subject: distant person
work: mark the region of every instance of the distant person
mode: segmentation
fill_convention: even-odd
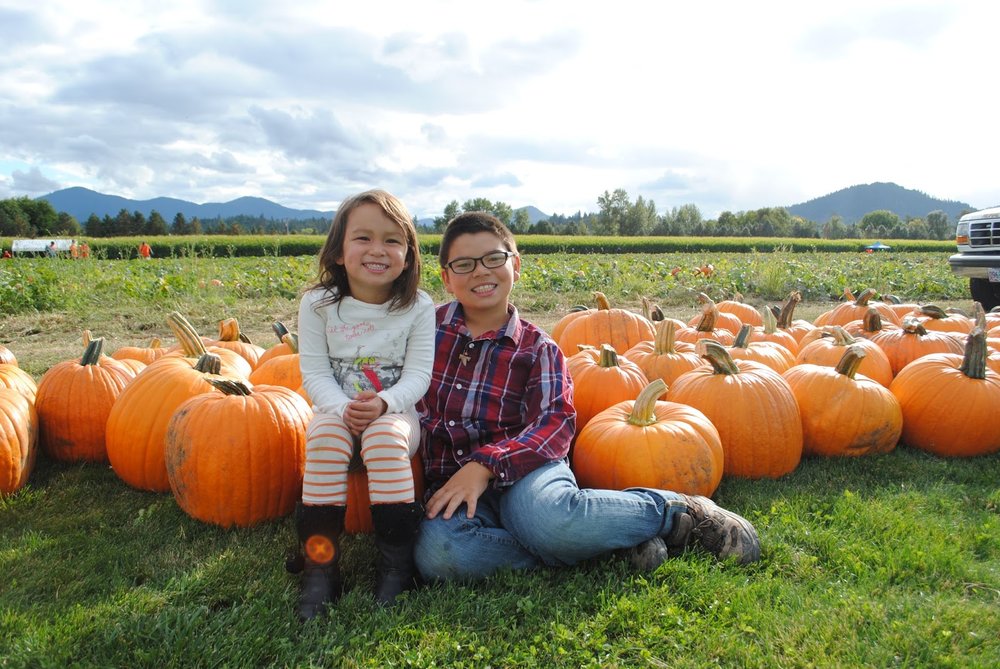
[[[51,257],[53,258],[57,257],[57,252],[55,242],[51,241],[45,251],[47,257]]]
[[[153,255],[151,247],[144,240],[139,247],[139,256],[144,259],[149,259]]]
[[[79,251],[81,258],[86,259],[90,257],[90,248],[88,243],[85,240],[81,243]]]
[[[69,250],[70,254],[70,257],[74,260],[79,257],[79,249],[76,240],[72,240]]]
[[[2,255],[2,259],[12,258],[12,255],[9,249],[4,249]]]

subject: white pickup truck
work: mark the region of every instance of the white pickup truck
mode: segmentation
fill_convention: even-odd
[[[972,299],[979,302],[987,312],[1000,305],[1000,206],[966,214],[960,218],[956,231],[956,242],[959,251],[948,259],[953,273],[957,276],[969,278]]]
[[[41,255],[45,255],[46,251],[50,244],[54,242],[55,246],[55,250],[58,254],[67,255],[69,252],[74,240],[61,238],[40,238],[38,239],[16,239],[12,241],[11,250],[12,255],[31,255],[36,256]]]

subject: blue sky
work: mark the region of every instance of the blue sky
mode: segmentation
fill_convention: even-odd
[[[395,192],[420,218],[439,215],[449,201],[480,197],[562,214],[596,210],[600,193],[618,188],[654,201],[660,211],[692,202],[706,215],[797,203],[855,184],[885,181],[981,207],[1000,203],[995,163],[1000,136],[994,129],[998,89],[992,80],[999,9],[987,2],[721,2],[703,3],[509,1],[494,3],[448,1],[343,3],[179,0],[175,2],[0,1],[0,197],[37,196],[72,185],[137,199],[170,196],[203,203],[258,195],[295,208],[334,209],[346,195],[377,186]]]

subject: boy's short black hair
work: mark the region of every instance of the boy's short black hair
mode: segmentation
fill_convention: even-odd
[[[499,239],[506,250],[517,253],[516,243],[512,232],[495,215],[482,211],[466,212],[455,217],[448,223],[441,239],[439,251],[439,264],[443,269],[449,260],[450,247],[456,238],[464,234],[471,234],[486,232],[493,234]]]

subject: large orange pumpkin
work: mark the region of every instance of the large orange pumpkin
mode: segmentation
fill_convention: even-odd
[[[668,388],[662,380],[656,379],[640,392],[638,399],[620,402],[597,414],[578,435],[572,457],[573,469],[581,486],[617,490],[633,487],[643,487],[670,490],[687,494],[711,496],[721,480],[723,473],[723,449],[718,431],[705,415],[693,407],[668,401],[656,401]]]
[[[724,475],[754,478],[776,478],[795,470],[801,458],[803,445],[802,426],[797,403],[789,385],[781,376],[766,366],[747,360],[733,360],[723,345],[711,340],[704,340],[699,343],[699,351],[712,363],[710,367],[697,368],[678,377],[667,393],[666,400],[689,405],[703,412],[719,431],[724,452]]]
[[[313,412],[300,396],[285,387],[261,385],[252,388],[247,381],[216,378],[209,382],[221,392],[200,393],[181,403],[169,421],[165,436],[164,456],[170,487],[179,506],[191,517],[224,527],[247,526],[288,515],[300,498],[305,459],[306,429]]]
[[[744,324],[741,328],[729,350],[729,354],[735,359],[751,360],[762,364],[781,374],[792,366],[795,362],[795,357],[789,349],[778,343],[770,341],[763,341],[751,342],[749,339],[752,328],[751,324]]]
[[[944,333],[927,331],[917,319],[908,317],[903,320],[902,328],[895,330],[884,329],[870,336],[870,340],[876,343],[885,353],[890,363],[894,377],[904,367],[917,358],[934,353],[952,353],[958,355],[962,353],[964,347],[956,338]]]
[[[824,332],[824,336],[804,345],[795,359],[795,364],[811,364],[829,367],[836,367],[842,359],[847,348],[853,345],[865,350],[866,355],[860,358],[858,372],[887,388],[891,382],[894,375],[890,361],[880,346],[874,342],[866,339],[852,337],[842,326],[824,326],[816,331]]]
[[[566,356],[576,354],[580,345],[599,347],[603,344],[609,344],[618,351],[625,351],[641,341],[654,339],[653,324],[641,315],[624,309],[612,308],[605,302],[600,302],[597,310],[579,312],[581,315],[569,322],[555,341]]]
[[[108,458],[105,444],[106,425],[112,407],[123,390],[134,377],[134,371],[119,361],[102,354],[104,338],[90,339],[82,358],[61,362],[51,367],[39,380],[35,406],[38,415],[40,445],[48,456],[63,461],[107,462]]]
[[[777,319],[773,312],[768,308],[764,308],[760,312],[761,319],[763,323],[761,326],[754,327],[749,336],[748,341],[752,343],[755,342],[771,342],[779,344],[788,349],[794,355],[799,351],[799,342],[788,330],[782,330],[777,327]]]
[[[221,373],[226,376],[239,377],[235,369],[224,365],[217,354],[207,352],[196,358],[167,355],[149,365],[129,384],[116,401],[108,417],[106,440],[109,459],[116,474],[129,485],[139,489],[164,492],[170,489],[164,458],[164,439],[168,423],[178,405],[192,396],[213,390],[208,378]],[[168,322],[181,339],[202,342],[193,328],[180,314],[174,312],[168,316]],[[195,347],[194,341],[188,341],[188,347]]]
[[[844,347],[841,359],[834,367],[805,363],[794,366],[783,374],[798,402],[803,428],[803,453],[809,455],[832,456],[858,456],[892,451],[899,440],[902,428],[902,414],[898,401],[886,387],[858,373],[860,364],[868,354],[867,350],[856,343]]]
[[[14,493],[25,485],[33,469],[37,453],[38,424],[36,411],[32,402],[22,394],[10,388],[0,388],[0,497]]]
[[[737,292],[731,300],[724,300],[716,304],[721,313],[728,313],[737,317],[741,324],[749,324],[756,327],[764,324],[762,316],[759,310],[751,305],[743,302],[743,296]]]
[[[890,306],[882,302],[872,301],[876,294],[875,289],[870,288],[865,290],[852,302],[843,303],[815,319],[813,324],[817,326],[828,325],[844,325],[852,321],[863,318],[869,306],[876,307],[883,319],[896,324],[900,324],[900,318]]]
[[[639,366],[618,354],[612,346],[605,344],[599,349],[590,348],[582,350],[566,359],[566,367],[573,380],[573,403],[577,413],[577,434],[591,418],[604,409],[623,400],[634,399],[649,382]]]
[[[975,324],[971,318],[959,313],[950,313],[936,305],[931,304],[919,307],[919,313],[916,317],[928,331],[945,332],[955,332],[965,335],[969,334]]]
[[[1000,432],[992,419],[1000,405],[1000,375],[987,367],[985,333],[977,326],[969,336],[963,355],[943,353],[927,355],[915,360],[903,368],[891,383],[890,390],[899,401],[903,416],[902,442],[909,446],[941,456],[968,457],[1000,452]]]

